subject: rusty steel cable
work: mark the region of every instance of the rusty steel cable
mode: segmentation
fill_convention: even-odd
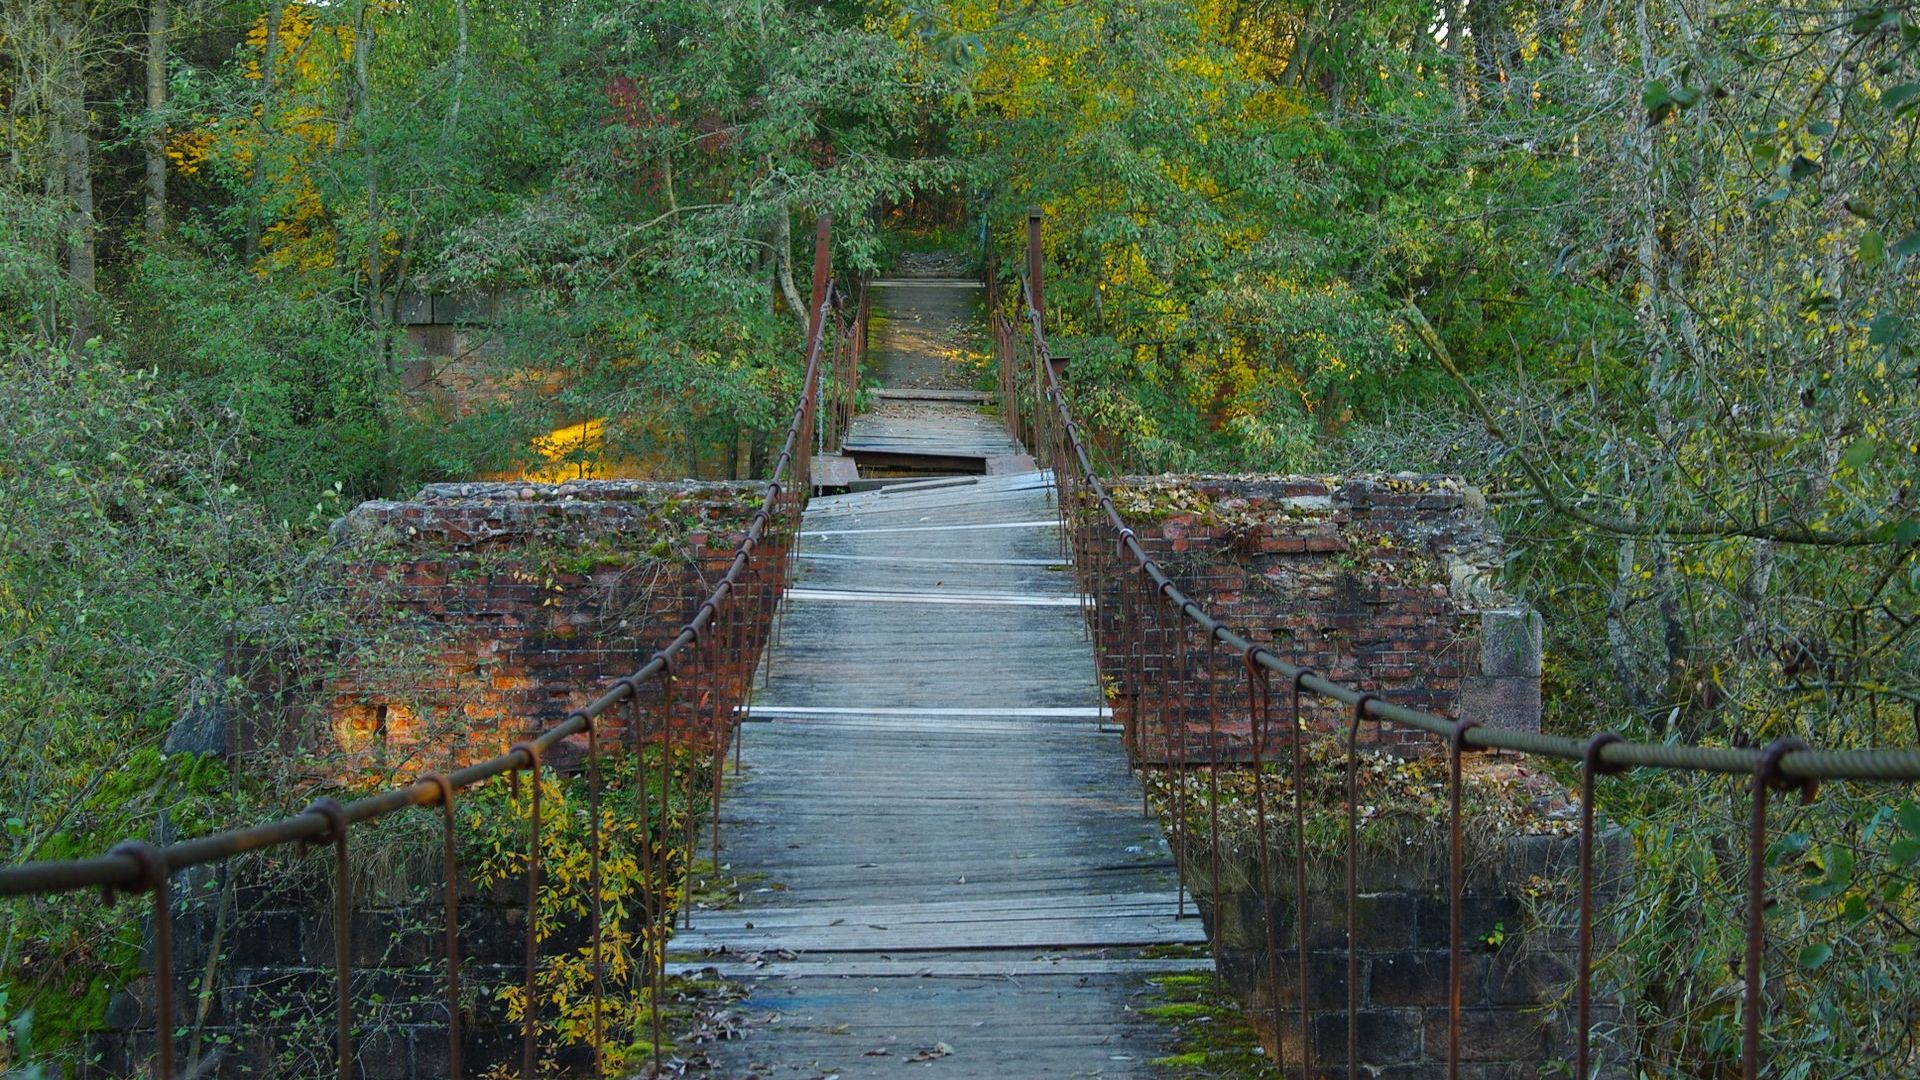
[[[1280,1028],[1281,999],[1276,922],[1273,917],[1274,901],[1269,863],[1270,851],[1264,785],[1256,781],[1254,785],[1256,862],[1260,883],[1268,991],[1272,1012],[1271,1023],[1276,1034]],[[1247,662],[1250,744],[1255,778],[1259,779],[1265,739],[1261,733],[1268,725],[1271,701],[1268,673],[1253,663]],[[1302,1031],[1303,1044],[1309,1034]]]
[[[129,860],[137,867],[139,878],[134,884],[107,885],[103,889],[103,901],[109,904],[114,902],[116,890],[149,892],[155,929],[155,957],[153,968],[156,986],[156,1070],[161,1077],[171,1077],[174,1066],[174,1031],[176,1018],[173,1005],[171,896],[167,867],[161,852],[150,844],[139,841],[128,841],[117,845],[110,854]]]
[[[595,1076],[602,1076],[604,1071],[604,1030],[603,1017],[605,1002],[603,941],[604,906],[602,876],[601,776],[599,762],[599,743],[596,724],[590,720],[587,730],[588,750],[589,835],[588,840],[590,901],[589,905],[592,990],[593,996],[590,1043],[594,1056]]]
[[[1578,866],[1578,929],[1576,987],[1576,1077],[1591,1076],[1588,1065],[1591,1057],[1591,990],[1594,911],[1593,892],[1593,849],[1595,822],[1596,778],[1606,773],[1620,771],[1603,765],[1599,760],[1599,751],[1610,743],[1622,741],[1622,737],[1612,732],[1600,732],[1589,739],[1582,758]]]
[[[339,1080],[353,1080],[353,1050],[351,1026],[351,891],[349,853],[348,848],[350,825],[344,806],[330,798],[320,798],[311,803],[306,812],[320,818],[326,823],[326,833],[316,841],[328,843],[333,849],[334,934],[336,1013],[336,1067]]]
[[[1036,381],[1032,418],[1009,419],[1009,429],[1037,433],[1048,442],[1038,455],[1053,465],[1056,488],[1074,492],[1078,512],[1066,526],[1084,537],[1075,550],[1101,551],[1101,579],[1087,581],[1099,664],[1117,663],[1124,678],[1143,646],[1130,584],[1141,577],[1140,593],[1152,588],[1215,645],[1241,657],[1248,670],[1256,826],[1265,881],[1264,734],[1256,702],[1267,675],[1285,677],[1293,686],[1296,834],[1300,831],[1300,698],[1305,693],[1350,709],[1347,740],[1348,1076],[1357,1075],[1356,933],[1358,728],[1363,719],[1408,730],[1442,738],[1450,753],[1449,1077],[1458,1075],[1461,1015],[1460,900],[1461,891],[1460,756],[1467,750],[1496,749],[1581,764],[1579,984],[1576,988],[1576,1074],[1585,1079],[1590,1065],[1595,777],[1640,767],[1746,776],[1750,789],[1742,1032],[1742,1077],[1757,1078],[1764,1006],[1767,803],[1773,791],[1797,790],[1808,800],[1819,780],[1920,783],[1920,749],[1819,749],[1789,738],[1759,748],[1635,742],[1607,732],[1584,739],[1486,726],[1471,718],[1453,719],[1398,705],[1285,660],[1215,617],[1168,575],[1122,516],[1098,472],[1070,409],[1046,338],[1039,210],[1028,214],[1026,273],[1019,282]],[[1300,930],[1302,1076],[1311,1073],[1304,855],[1295,844]],[[1011,321],[997,314],[993,340],[1001,350],[1002,386],[1009,388],[1019,367]],[[1142,741],[1132,721],[1143,687],[1132,684],[1126,746],[1131,760],[1143,755]],[[1119,603],[1117,642],[1101,630],[1111,619],[1102,602]],[[1129,584],[1108,588],[1114,577]]]
[[[1366,715],[1366,704],[1376,698],[1371,694],[1362,694],[1353,706],[1346,741],[1345,871],[1346,875],[1346,935],[1347,1073],[1350,1080],[1357,1080],[1359,1074],[1358,941],[1359,854],[1358,833],[1359,792],[1358,785],[1358,730]],[[1296,842],[1305,843],[1302,836]]]
[[[1217,927],[1220,917],[1222,888],[1221,881],[1220,822],[1219,811],[1220,801],[1219,774],[1217,769],[1208,769],[1208,835],[1210,903],[1211,916]],[[1207,716],[1209,756],[1217,756],[1220,738],[1217,657],[1215,643],[1208,639],[1203,657],[1208,689],[1206,710]],[[1217,966],[1219,958],[1218,935],[1213,933],[1210,937],[1210,944]]]

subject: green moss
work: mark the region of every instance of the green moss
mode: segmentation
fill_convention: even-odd
[[[51,835],[35,854],[40,859],[78,858],[93,855],[105,846],[143,830],[143,807],[166,806],[174,828],[182,835],[196,835],[224,824],[224,799],[231,787],[228,770],[220,759],[189,754],[166,755],[153,745],[136,751],[99,783],[71,819],[77,825]]]
[[[1143,1014],[1157,1019],[1178,1021],[1196,1019],[1210,1015],[1213,1010],[1208,1003],[1197,1001],[1171,1003],[1148,1007],[1142,1010]]]
[[[1161,1002],[1143,1009],[1142,1014],[1168,1030],[1168,1049],[1172,1052],[1151,1062],[1170,1077],[1247,1078],[1270,1076],[1272,1068],[1239,1004],[1211,974],[1170,974],[1153,978]]]

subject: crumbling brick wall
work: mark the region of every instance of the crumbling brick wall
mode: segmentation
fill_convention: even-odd
[[[1488,725],[1539,729],[1540,629],[1537,614],[1500,593],[1493,581],[1502,549],[1478,493],[1454,478],[1419,476],[1345,478],[1125,477],[1111,485],[1116,504],[1145,547],[1178,584],[1222,621],[1284,659],[1402,705],[1451,717],[1471,716]],[[1136,727],[1135,755],[1151,761],[1243,760],[1251,755],[1248,676],[1244,665],[1191,630],[1169,633],[1173,610],[1141,587],[1146,578],[1117,563],[1110,545],[1080,555],[1106,564],[1097,576],[1102,667],[1118,718]],[[1304,698],[1303,722],[1320,731],[1343,728],[1349,718],[1343,706]],[[1268,747],[1278,746],[1291,726],[1290,686],[1276,682]],[[1415,731],[1377,731],[1369,723],[1362,736],[1410,748],[1426,740]]]
[[[759,484],[574,480],[563,484],[485,483],[430,485],[408,502],[365,502],[334,525],[342,585],[358,592],[362,602],[400,615],[383,641],[359,643],[324,673],[303,678],[297,658],[250,656],[241,661],[256,706],[241,709],[231,749],[295,762],[324,760],[338,776],[450,768],[500,753],[596,698],[612,679],[638,669],[691,619],[725,572],[758,504]],[[728,633],[697,657],[700,695],[682,699],[675,722],[684,724],[687,702],[711,712],[740,698],[749,663],[741,633]],[[767,542],[757,563],[764,568],[737,595],[758,611],[770,611],[778,583],[771,575],[783,554]],[[625,741],[628,709],[599,725],[610,746]],[[657,687],[641,695],[649,732],[657,725]]]
[[[334,525],[339,585],[381,629],[320,658],[241,641],[229,665],[253,692],[215,710],[196,704],[194,713],[226,717],[204,745],[234,753],[236,769],[312,791],[338,783],[377,786],[485,758],[559,721],[647,661],[689,622],[726,572],[760,502],[758,484],[577,481],[565,484],[433,484],[409,502],[365,502]],[[199,1047],[198,1076],[234,1077],[331,1075],[332,884],[283,849],[251,860],[197,869],[175,881],[174,1027],[186,1031],[176,1047]],[[352,929],[358,1074],[381,1080],[423,1080],[447,1075],[447,1013],[440,990],[441,888],[432,859],[424,870],[379,859],[357,855],[356,869],[378,885],[357,884]],[[460,883],[462,979],[474,995],[463,1036],[469,1076],[516,1060],[521,1029],[489,988],[515,983],[525,948],[524,878],[515,875],[482,889],[464,866]],[[726,623],[683,658],[671,713],[673,738],[682,746],[696,733],[724,741],[774,603],[784,551],[771,536],[736,595],[751,619]],[[135,1076],[153,1052],[157,1023],[154,986],[144,978],[114,996],[89,1076]],[[663,736],[661,687],[648,682],[638,696],[642,738]],[[596,727],[611,756],[630,740],[632,711],[622,707]],[[581,919],[569,917],[545,947],[551,954],[577,950],[587,941]],[[559,1055],[583,1074],[587,1069],[576,1047]],[[563,772],[575,764],[558,751],[547,760]],[[358,831],[359,851],[382,843]]]

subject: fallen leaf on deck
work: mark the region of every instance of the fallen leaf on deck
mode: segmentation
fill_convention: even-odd
[[[937,1042],[932,1047],[919,1049],[912,1055],[904,1060],[910,1063],[925,1062],[949,1056],[954,1052],[951,1046],[943,1042]]]

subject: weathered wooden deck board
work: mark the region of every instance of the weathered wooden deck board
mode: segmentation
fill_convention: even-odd
[[[1156,975],[1207,968],[1205,960],[1142,956],[1145,946],[1205,941],[1190,904],[1180,919],[1166,839],[1141,812],[1140,794],[1097,686],[1074,578],[1063,557],[1049,477],[1031,473],[952,480],[814,500],[801,533],[795,593],[784,604],[781,631],[742,733],[745,768],[722,803],[723,861],[740,880],[736,905],[697,914],[671,948],[679,969],[714,968],[747,984],[748,1037],[707,1047],[722,1076],[896,1076],[915,1050],[944,1043],[953,1051],[930,1065],[951,1076],[1147,1076],[1160,1050],[1157,1030],[1137,1019]],[[965,404],[892,401],[857,423],[899,445],[1018,452],[996,421]],[[890,289],[882,303],[909,303],[938,291],[921,284]],[[921,364],[919,386],[936,381]]]

